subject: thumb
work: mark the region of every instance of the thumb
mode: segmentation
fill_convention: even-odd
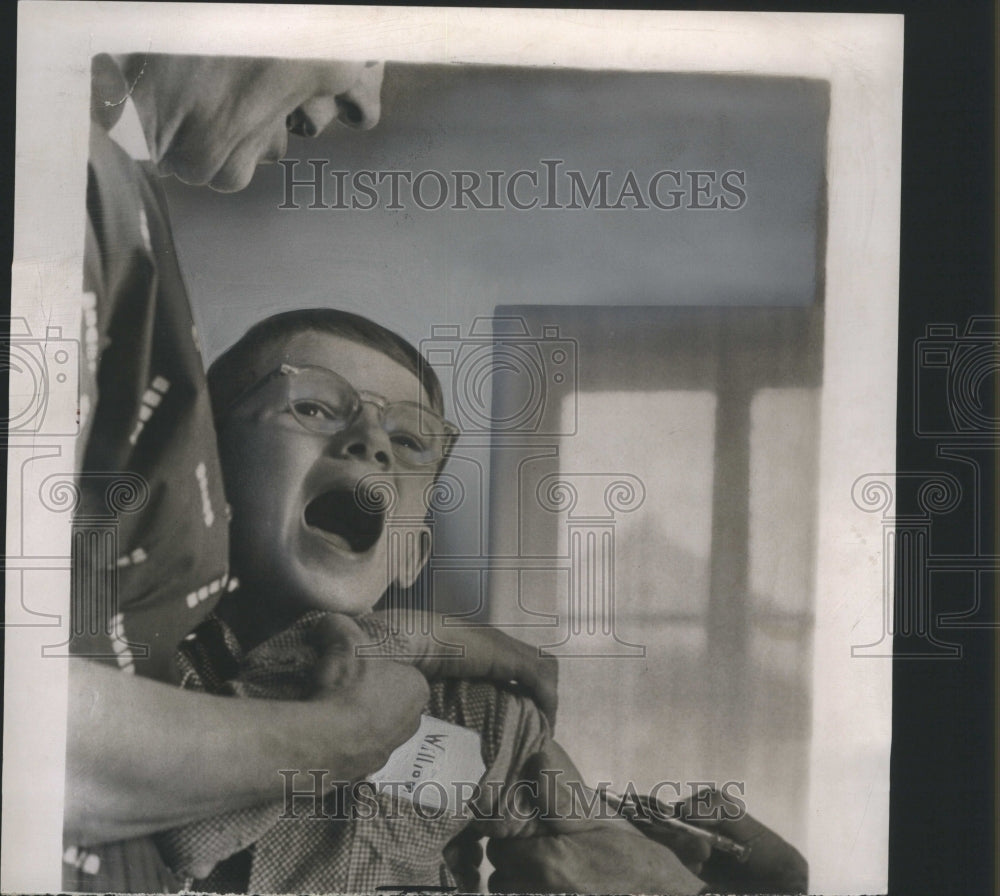
[[[306,636],[307,642],[317,654],[317,662],[314,672],[314,683],[318,691],[335,691],[345,687],[360,676],[360,663],[355,651],[357,646],[364,641],[363,632],[353,620],[343,614],[324,614],[309,631]]]
[[[317,619],[306,635],[309,644],[321,655],[332,653],[351,653],[350,647],[362,642],[363,632],[354,620],[344,614],[336,613],[322,613]]]

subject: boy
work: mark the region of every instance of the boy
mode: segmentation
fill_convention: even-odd
[[[440,384],[419,353],[395,334],[361,317],[326,309],[282,313],[259,323],[211,366],[209,380],[227,496],[232,508],[231,561],[241,585],[222,599],[214,616],[192,634],[180,653],[185,686],[244,696],[296,699],[304,697],[317,656],[310,648],[317,626],[333,624],[330,613],[353,616],[369,638],[389,655],[408,655],[410,644],[369,611],[386,592],[414,584],[431,551],[426,498],[458,432],[444,419]],[[529,757],[543,749],[556,750],[546,719],[527,698],[485,682],[454,681],[432,685],[428,714],[479,732],[482,762],[470,784],[482,785],[446,811],[429,813],[398,791],[366,797],[354,788],[335,789],[311,818],[294,818],[288,806],[274,805],[230,814],[166,833],[158,843],[169,864],[203,890],[269,892],[369,891],[380,886],[451,886],[454,881],[441,856],[446,843],[467,828],[475,835],[513,836],[531,833],[531,818],[513,792]],[[704,885],[664,848],[658,881],[677,894],[700,892]],[[708,850],[698,843],[692,863],[706,859]]]

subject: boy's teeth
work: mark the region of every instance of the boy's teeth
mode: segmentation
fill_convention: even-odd
[[[324,539],[341,549],[348,552],[352,551],[351,547],[347,540],[341,536],[331,532],[323,530],[319,530]]]

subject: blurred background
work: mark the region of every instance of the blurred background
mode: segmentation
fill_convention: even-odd
[[[309,208],[310,190],[296,189],[298,209],[284,208],[286,169],[269,165],[241,194],[221,195],[165,180],[181,260],[208,362],[260,318],[286,308],[331,305],[369,316],[421,346],[443,378],[449,415],[463,427],[435,524],[436,555],[424,584],[438,609],[455,613],[457,625],[487,619],[561,656],[559,739],[590,780],[647,789],[658,782],[740,782],[749,810],[803,850],[806,843],[817,462],[822,355],[826,132],[830,96],[826,82],[787,78],[388,64],[380,125],[366,133],[337,128],[313,141],[289,141],[297,179],[310,177],[309,159],[327,160],[327,170],[477,172],[531,170],[545,177],[544,159],[581,173],[587,185],[607,170],[611,205],[630,170],[642,188],[659,171],[695,172],[743,171],[746,202],[736,210],[680,208],[578,208],[424,209],[409,200],[390,210],[387,197],[371,210]],[[559,181],[561,205],[570,202],[566,181]],[[326,204],[336,199],[330,176]]]

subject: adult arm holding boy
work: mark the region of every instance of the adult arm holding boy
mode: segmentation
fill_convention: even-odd
[[[401,664],[365,660],[354,656],[351,646],[357,641],[356,627],[344,618],[329,633],[324,666],[312,701],[236,701],[190,692],[141,677],[126,676],[92,662],[77,662],[70,677],[70,709],[65,823],[67,838],[81,846],[139,836],[187,821],[276,798],[282,792],[278,768],[328,768],[345,780],[354,780],[383,765],[392,749],[415,732],[428,693],[424,676]]]

